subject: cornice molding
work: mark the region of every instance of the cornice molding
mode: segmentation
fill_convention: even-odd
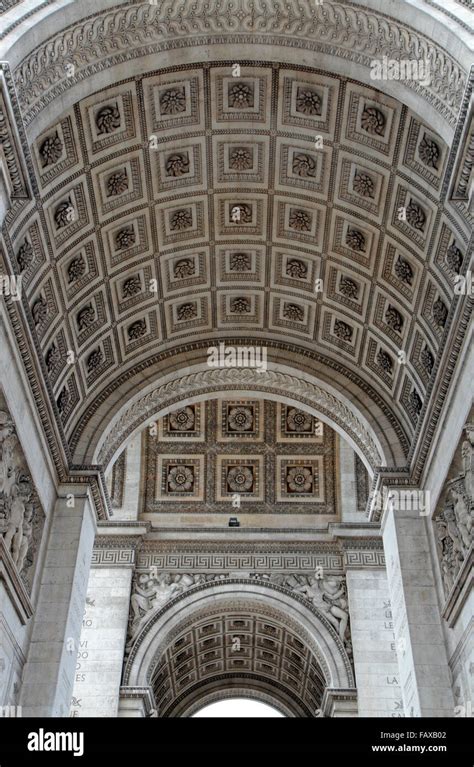
[[[70,26],[41,44],[26,57],[16,69],[15,78],[21,104],[27,125],[57,97],[77,83],[108,67],[162,51],[220,43],[253,44],[259,47],[274,44],[331,54],[369,67],[374,57],[416,58],[430,61],[434,70],[429,86],[410,80],[405,85],[433,106],[450,125],[454,126],[467,75],[452,57],[434,41],[387,15],[350,3],[326,3],[321,6],[307,0],[291,3],[281,0],[256,4],[250,0],[201,0],[177,7],[173,0],[165,0],[158,6],[142,3],[123,6],[96,14]]]

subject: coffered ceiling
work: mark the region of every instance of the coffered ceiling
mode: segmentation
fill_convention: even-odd
[[[336,436],[333,430],[302,410],[266,400],[234,399],[228,398],[185,406],[164,417],[153,427],[144,431],[143,440],[141,510],[153,522],[157,513],[172,514],[221,512],[228,515],[245,513],[310,514],[319,522],[338,520],[337,485],[339,480],[336,455]],[[112,475],[111,497],[119,497],[126,473],[115,470]]]
[[[435,366],[440,342],[448,326],[453,283],[466,255],[467,232],[439,203],[449,147],[422,119],[393,98],[356,82],[321,71],[266,63],[218,64],[178,66],[120,82],[80,101],[40,135],[31,148],[42,205],[17,220],[9,235],[16,268],[23,275],[32,317],[58,414],[72,448],[101,403],[134,389],[173,366],[185,366],[190,352],[203,363],[212,342],[241,338],[261,345],[267,342],[276,361],[291,352],[306,369],[332,380],[369,408],[375,399],[392,423],[402,451],[407,455]]]
[[[296,715],[313,717],[320,708],[326,681],[320,666],[310,649],[293,628],[274,615],[270,617],[246,609],[209,615],[179,633],[157,661],[152,682],[160,716],[174,716],[213,689],[213,685],[230,688],[239,686],[264,691],[282,704]]]

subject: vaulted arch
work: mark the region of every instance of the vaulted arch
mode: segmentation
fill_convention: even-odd
[[[222,583],[213,583],[191,588],[185,595],[174,600],[149,618],[132,645],[124,673],[124,686],[152,686],[160,716],[181,716],[219,690],[248,689],[256,695],[263,692],[279,706],[283,706],[295,716],[318,716],[326,689],[348,692],[354,688],[353,670],[345,649],[335,630],[323,615],[307,601],[276,585],[230,579]]]

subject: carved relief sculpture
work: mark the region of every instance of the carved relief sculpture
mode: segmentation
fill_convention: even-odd
[[[0,533],[16,567],[29,591],[33,576],[32,568],[44,521],[44,515],[35,492],[32,479],[25,461],[13,421],[7,409],[2,395],[0,393]]]
[[[449,594],[467,558],[473,542],[474,514],[473,480],[474,444],[474,433],[473,426],[470,422],[464,427],[467,438],[462,444],[461,450],[463,466],[463,472],[457,477],[449,481],[446,486],[443,507],[441,513],[434,519],[440,565],[445,595]]]

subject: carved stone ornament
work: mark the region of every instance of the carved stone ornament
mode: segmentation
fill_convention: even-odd
[[[304,311],[302,307],[296,304],[289,303],[285,303],[283,309],[283,316],[287,319],[293,321],[300,322],[304,322]]]
[[[251,258],[249,254],[245,253],[238,252],[230,254],[229,263],[230,271],[251,271]]]
[[[393,361],[391,357],[388,353],[381,349],[379,349],[376,358],[377,362],[384,371],[391,374],[393,370]]]
[[[77,322],[78,330],[81,331],[85,330],[93,324],[96,319],[96,313],[93,305],[90,303],[81,309],[77,315]]]
[[[40,295],[34,303],[32,307],[32,313],[35,324],[37,327],[41,325],[45,322],[48,312],[48,306],[46,300],[43,295]]]
[[[287,414],[286,423],[289,431],[300,432],[306,433],[311,431],[313,424],[313,417],[304,411],[294,408],[290,408]]]
[[[254,106],[254,94],[252,85],[248,83],[237,82],[229,87],[228,94],[228,105],[233,109],[247,109]]]
[[[334,325],[334,335],[341,340],[350,342],[352,338],[353,332],[352,327],[340,319],[336,319]]]
[[[424,231],[426,220],[426,216],[421,206],[412,200],[411,199],[406,209],[406,219],[408,223],[412,228],[420,231]]]
[[[366,245],[366,240],[364,234],[359,230],[353,228],[349,228],[346,233],[346,244],[353,250],[357,252],[364,252]]]
[[[374,107],[365,106],[361,116],[361,128],[369,134],[383,136],[384,134],[386,122],[384,115],[380,110]]]
[[[302,261],[298,259],[292,259],[287,262],[285,271],[287,276],[298,279],[306,279],[308,272],[308,268],[306,264]]]
[[[127,329],[127,334],[130,341],[135,340],[145,335],[147,327],[145,319],[140,319],[130,325]]]
[[[252,409],[244,406],[237,406],[230,409],[227,418],[227,424],[229,431],[242,432],[248,431],[252,429],[254,424],[254,418]]]
[[[172,88],[163,92],[160,98],[160,109],[163,114],[169,116],[175,115],[184,112],[186,109],[186,100],[184,88],[180,87],[181,88]]]
[[[129,298],[134,296],[141,292],[142,288],[142,284],[139,275],[133,275],[125,280],[122,286],[122,298]]]
[[[115,237],[115,242],[117,250],[122,250],[126,248],[130,247],[135,244],[136,238],[135,231],[133,226],[128,226],[123,228],[118,231]]]
[[[134,581],[130,604],[129,644],[131,644],[141,628],[152,615],[161,609],[174,597],[178,596],[191,587],[204,582],[204,576],[183,574],[177,575],[163,572],[159,573],[153,570],[143,573],[139,573]]]
[[[310,603],[320,616],[330,624],[343,644],[350,658],[352,654],[347,593],[345,578],[339,575],[329,575],[324,578],[318,577],[318,572],[314,577],[297,573],[292,574],[252,572],[241,576],[257,583],[277,586],[285,589],[290,594]],[[232,573],[210,573],[206,574],[170,573],[151,566],[147,571],[138,572],[134,580],[131,597],[127,649],[129,651],[138,634],[152,616],[164,608],[172,600],[182,595],[193,587],[220,583],[231,577]]]
[[[230,313],[244,314],[251,311],[251,307],[250,300],[244,297],[236,297],[231,299],[230,306]]]
[[[253,166],[253,159],[252,150],[245,147],[236,147],[229,153],[229,167],[234,170],[241,171],[250,170]]]
[[[166,170],[166,175],[177,178],[188,173],[190,166],[189,157],[187,153],[182,152],[180,153],[174,153],[167,158],[165,166]]]
[[[399,311],[396,308],[389,304],[385,312],[385,321],[388,326],[394,330],[399,333],[402,331],[404,322],[403,317]]]
[[[254,483],[254,475],[252,469],[247,466],[242,466],[240,465],[229,468],[226,478],[227,485],[231,491],[243,493],[252,491]]]
[[[45,359],[48,373],[50,373],[58,366],[61,361],[61,353],[57,346],[53,343],[47,352]]]
[[[20,247],[17,254],[17,261],[20,273],[24,272],[29,266],[32,263],[34,254],[33,248],[26,236],[24,241]]]
[[[54,213],[54,217],[56,225],[57,230],[65,227],[74,221],[76,217],[76,213],[74,207],[69,197],[68,200],[61,202],[56,208]]]
[[[18,437],[14,423],[7,408],[3,396],[0,392],[0,534],[27,589],[31,591],[32,580],[36,554],[44,523],[44,517]]]
[[[252,210],[251,206],[245,203],[238,203],[230,206],[230,218],[232,222],[238,225],[241,224],[248,224],[252,222]]]
[[[87,369],[89,373],[91,373],[100,367],[104,360],[104,356],[102,351],[99,347],[91,352],[87,358]]]
[[[293,173],[303,178],[308,177],[314,177],[316,174],[316,163],[308,154],[300,153],[295,153],[293,157],[292,166]]]
[[[184,259],[181,259],[174,264],[173,269],[173,274],[175,278],[180,279],[184,279],[185,277],[189,277],[194,276],[195,272],[195,263],[193,259],[188,258]]]
[[[237,388],[261,385],[261,373],[251,368],[239,369],[210,368],[204,371],[186,374],[165,384],[158,385],[151,391],[136,401],[132,407],[126,409],[111,430],[107,431],[106,438],[98,450],[97,462],[107,465],[113,455],[131,432],[147,419],[179,395],[183,400],[197,393],[219,389],[223,386]],[[306,382],[292,375],[268,369],[265,375],[265,384],[270,391],[287,396],[290,391],[295,399],[301,398],[344,428],[366,456],[369,463],[374,466],[380,465],[383,461],[382,455],[370,431],[354,411],[354,407],[349,407],[334,394],[329,392],[312,382]]]
[[[99,135],[114,133],[120,127],[121,123],[120,112],[117,104],[114,105],[107,105],[101,108],[97,113],[95,119],[97,130]]]
[[[56,132],[46,138],[42,143],[39,149],[42,165],[43,168],[56,163],[61,157],[63,150],[63,145],[57,132]]]
[[[71,402],[71,395],[69,390],[66,385],[61,391],[57,399],[57,406],[59,411],[61,415],[65,414]]]
[[[416,419],[421,412],[422,406],[422,401],[416,389],[413,389],[410,393],[408,400],[410,409]]]
[[[313,89],[305,87],[298,87],[296,97],[296,111],[305,115],[314,116],[321,115],[322,110],[321,99],[318,93]]]
[[[292,229],[303,232],[307,232],[311,230],[311,215],[304,210],[292,208],[290,212],[289,219],[289,227]]]
[[[434,320],[437,326],[443,329],[447,321],[448,310],[442,299],[438,297],[435,301],[433,305],[432,312]]]
[[[180,305],[177,309],[177,317],[179,321],[191,320],[197,317],[198,315],[197,307],[196,303],[189,302]]]
[[[428,138],[425,133],[419,147],[418,152],[421,159],[424,164],[437,170],[441,152],[439,146],[432,139]]]
[[[432,353],[426,345],[425,345],[420,354],[420,360],[423,366],[429,374],[431,373],[434,363],[434,358]]]
[[[181,231],[192,226],[192,212],[190,208],[177,210],[173,213],[170,220],[170,227],[172,231]]]
[[[85,273],[86,269],[86,263],[84,258],[81,253],[80,255],[72,259],[68,266],[67,271],[69,284],[72,284],[82,277]]]
[[[123,194],[127,190],[129,186],[129,182],[127,172],[125,168],[112,174],[107,178],[106,187],[107,193],[107,197],[116,196]]]
[[[339,290],[342,294],[348,298],[354,299],[358,299],[359,289],[359,284],[357,283],[348,276],[342,275],[339,282]]]
[[[295,467],[288,467],[286,477],[286,482],[289,492],[298,493],[304,493],[311,492],[313,487],[313,473],[311,467],[300,466]]]
[[[194,472],[192,467],[177,465],[178,466],[173,466],[169,469],[167,479],[167,484],[170,491],[175,492],[191,492],[194,486]]]
[[[472,546],[474,537],[474,499],[473,495],[474,485],[474,444],[472,424],[466,424],[465,430],[468,438],[462,443],[461,451],[463,464],[463,469],[460,475],[446,483],[444,500],[441,512],[435,517],[434,521],[440,566],[445,595],[448,596],[455,582]]]
[[[195,424],[195,413],[193,408],[189,407],[185,407],[170,414],[169,419],[170,431],[189,431],[193,429]]]
[[[456,273],[459,274],[462,264],[463,260],[463,256],[458,246],[453,242],[447,249],[445,258],[447,266],[451,269]]]
[[[394,271],[396,275],[400,280],[402,282],[410,286],[412,285],[413,281],[413,270],[409,262],[401,256],[399,256],[394,266]]]
[[[353,188],[356,193],[363,197],[374,198],[375,196],[375,185],[373,180],[368,174],[363,172],[357,171],[354,176],[353,183]]]

